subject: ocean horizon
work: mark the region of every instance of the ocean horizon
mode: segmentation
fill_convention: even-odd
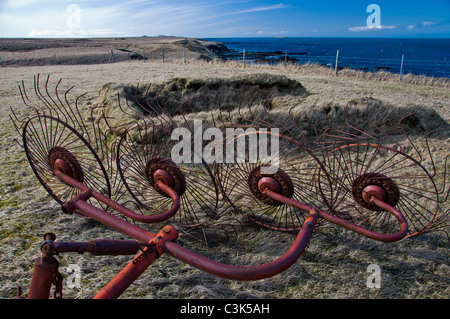
[[[232,38],[204,38],[208,41],[221,42],[235,52],[231,59],[242,60],[245,49],[245,63],[282,63],[286,61],[299,64],[314,63],[334,68],[336,64],[336,57],[339,49],[338,62],[338,69],[347,68],[369,72],[386,71],[394,73],[425,75],[425,76],[450,78],[450,38],[347,38],[325,37],[234,37]]]

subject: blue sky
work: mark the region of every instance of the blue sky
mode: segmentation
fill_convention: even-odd
[[[68,0],[0,0],[0,37],[112,37],[170,35],[190,37],[319,37],[438,37],[450,38],[450,0],[410,1],[375,0],[344,0],[336,1],[326,0],[316,1],[308,0],[279,2],[279,1],[228,0],[216,1],[212,0],[204,1],[160,0],[148,1],[138,0],[106,1]],[[379,18],[377,27],[368,27],[367,18],[376,11],[366,12],[370,4],[378,5]]]

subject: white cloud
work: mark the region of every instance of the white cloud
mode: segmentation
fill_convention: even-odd
[[[348,29],[349,31],[358,32],[365,31],[380,30],[384,30],[395,29],[399,27],[392,25],[381,25],[373,27],[365,26],[352,27]]]
[[[261,30],[253,31],[246,31],[245,33],[250,35],[251,34],[261,36],[261,35],[274,36],[284,36],[288,34],[295,34],[296,32],[289,31],[287,30],[273,31],[265,30],[267,31]]]
[[[276,5],[257,7],[240,11],[236,12],[239,13],[246,13],[255,12],[272,10],[281,9],[289,7],[289,5],[286,5],[282,3]]]
[[[68,4],[58,2],[58,5],[49,5],[49,0],[43,0],[42,3],[30,1],[27,2],[35,5],[26,6],[17,10],[12,10],[0,11],[0,36],[5,37],[82,37],[109,36],[120,35],[120,32],[113,32],[112,29],[116,29],[122,31],[120,23],[120,18],[124,15],[119,6],[101,7],[91,7],[82,0],[79,0],[81,10],[79,16],[79,23],[75,24],[69,23],[72,13],[67,11],[68,6],[71,2],[67,1]]]
[[[124,32],[117,32],[110,29],[91,29],[87,30],[83,29],[74,29],[60,30],[56,29],[50,30],[52,29],[47,29],[41,30],[33,29],[26,37],[41,37],[50,38],[54,37],[58,38],[67,37],[101,37],[116,36]]]
[[[11,1],[5,0],[7,1],[1,1],[0,3],[1,7],[3,10],[8,9],[22,9],[34,4],[35,4],[39,1],[35,0],[27,0],[15,1]]]
[[[425,27],[430,27],[439,25],[439,23],[428,21],[424,21],[417,24],[412,24],[405,27],[410,30]]]

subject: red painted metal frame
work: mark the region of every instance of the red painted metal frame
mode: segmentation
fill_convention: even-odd
[[[149,241],[147,247],[138,255],[115,277],[93,298],[96,299],[113,299],[117,298],[163,253],[163,246],[165,241],[172,241],[178,239],[178,232],[171,226],[167,225],[154,237]]]
[[[63,210],[67,210],[68,213],[74,206],[70,204],[80,200],[86,201],[87,200],[86,196],[93,197],[111,208],[136,221],[146,223],[155,223],[164,221],[175,215],[180,206],[180,198],[174,190],[162,182],[160,181],[155,183],[161,190],[169,195],[173,200],[173,205],[169,210],[161,214],[151,216],[139,214],[119,204],[108,197],[96,191],[81,183],[60,171],[55,171],[55,176],[65,183],[82,191],[83,193],[74,198],[63,206]]]
[[[195,267],[215,275],[229,279],[246,281],[262,279],[273,276],[285,270],[298,260],[310,239],[318,215],[317,210],[311,209],[310,213],[292,246],[285,254],[273,262],[257,266],[248,266],[244,267],[227,265],[214,261],[182,247],[166,239],[162,245],[162,251],[167,253],[175,258],[187,263]],[[79,195],[75,198],[62,206],[64,212],[69,213],[77,210],[81,212],[85,215],[134,238],[143,242],[148,242],[157,237],[156,235],[113,215],[86,202],[85,199],[91,195],[100,201],[113,208],[120,212],[127,210],[119,204],[92,190],[61,172],[55,172],[56,176],[69,185],[78,188],[84,192]]]
[[[384,210],[392,214],[398,220],[401,229],[395,234],[382,234],[372,231],[348,221],[322,211],[318,209],[318,216],[328,221],[348,229],[375,240],[385,242],[392,242],[400,240],[406,236],[408,229],[408,224],[405,218],[398,210],[373,196],[370,199],[371,202]],[[286,204],[297,208],[308,213],[311,209],[311,207],[288,198],[266,188],[264,194],[271,198]]]
[[[198,254],[174,243],[178,236],[176,229],[171,226],[167,225],[156,235],[138,226],[128,222],[86,202],[89,198],[93,197],[121,213],[138,221],[150,222],[149,220],[161,221],[171,217],[179,207],[179,197],[170,187],[160,181],[158,186],[175,200],[172,209],[162,215],[140,218],[133,212],[98,192],[93,190],[60,171],[54,174],[65,183],[83,192],[62,206],[62,210],[68,214],[78,211],[91,218],[135,239],[139,242],[121,244],[121,248],[113,249],[114,243],[105,243],[110,247],[102,252],[106,254],[132,253],[140,244],[145,243],[146,248],[138,255],[114,278],[96,295],[94,299],[104,299],[117,298],[158,258],[164,253],[204,271],[220,277],[233,280],[246,281],[258,280],[274,276],[289,268],[300,258],[310,239],[318,218],[322,218],[373,239],[388,242],[400,240],[406,235],[408,227],[405,219],[399,211],[374,196],[370,198],[371,203],[389,212],[397,218],[400,226],[399,232],[395,234],[380,234],[369,230],[281,195],[273,191],[268,187],[261,190],[268,197],[308,213],[307,217],[291,247],[285,254],[273,261],[265,264],[253,266],[237,266],[220,263]],[[55,260],[48,252],[36,261],[29,298],[48,298],[51,285],[51,279],[55,271]],[[95,251],[95,240],[88,243],[52,243],[52,249],[64,251]],[[102,245],[100,240],[96,245]],[[97,249],[98,253],[102,251]]]

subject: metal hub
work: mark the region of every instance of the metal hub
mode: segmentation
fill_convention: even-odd
[[[49,150],[48,158],[51,168],[53,172],[60,171],[81,183],[84,181],[84,176],[83,171],[80,164],[74,155],[69,151],[63,147],[57,146]]]
[[[174,190],[179,196],[183,195],[186,189],[186,183],[185,178],[182,172],[176,165],[173,161],[167,158],[153,158],[148,161],[146,170],[147,172],[147,177],[150,184],[154,189],[162,195],[166,197],[171,197],[161,190],[159,188],[156,184],[159,181],[163,182]]]
[[[378,211],[383,210],[369,202],[374,195],[378,199],[394,207],[396,206],[400,198],[400,192],[396,183],[390,178],[379,173],[365,173],[354,180],[352,187],[352,193],[355,200],[362,206],[371,210]]]
[[[283,204],[263,194],[263,191],[267,188],[284,196],[290,198],[294,195],[294,186],[292,181],[288,175],[282,170],[278,169],[277,173],[273,174],[261,174],[260,169],[262,168],[257,166],[249,175],[248,180],[248,184],[251,191],[254,196],[259,200],[263,202],[268,205],[277,206],[283,205]]]

